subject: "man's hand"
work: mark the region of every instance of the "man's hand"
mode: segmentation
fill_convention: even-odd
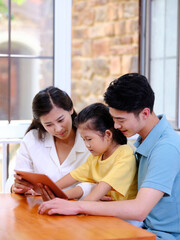
[[[48,215],[58,214],[63,215],[77,215],[78,213],[78,201],[71,201],[58,198],[55,198],[55,199],[45,202],[44,202],[39,206],[38,211],[39,214],[45,214],[46,210]]]

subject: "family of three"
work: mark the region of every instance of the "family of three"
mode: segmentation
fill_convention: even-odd
[[[164,115],[157,116],[153,111],[154,99],[154,93],[145,77],[136,73],[131,73],[122,76],[111,83],[104,94],[104,99],[109,108],[102,104],[92,104],[81,111],[77,117],[72,105],[66,108],[64,103],[65,99],[61,102],[51,95],[51,89],[42,91],[35,96],[33,103],[33,111],[34,119],[21,145],[17,155],[16,169],[45,173],[55,181],[59,187],[64,189],[69,198],[81,198],[82,201],[71,201],[55,198],[49,187],[41,186],[41,192],[44,199],[49,200],[42,203],[39,207],[39,213],[74,215],[81,213],[93,215],[115,216],[125,220],[143,221],[143,228],[157,234],[157,239],[170,240],[180,239],[180,137],[169,124]],[[15,181],[11,188],[14,193],[25,193],[33,188],[30,183],[26,182],[19,176],[15,174]],[[130,137],[136,134],[140,134],[135,144],[136,149],[134,153],[128,145],[126,137]],[[117,200],[115,201],[100,201],[102,200]],[[136,183],[136,171],[138,180]],[[66,97],[66,93],[62,92]]]

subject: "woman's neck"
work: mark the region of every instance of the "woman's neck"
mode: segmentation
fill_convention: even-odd
[[[54,138],[55,143],[57,144],[70,145],[74,145],[76,136],[76,132],[72,129],[70,134],[67,139],[62,139],[55,137]]]
[[[107,151],[102,154],[102,160],[104,160],[111,156],[114,152],[119,146],[119,144],[117,142],[113,141],[110,145],[110,146],[107,150]]]
[[[54,138],[55,144],[56,149],[60,164],[62,164],[64,162],[71,151],[75,143],[76,132],[73,129],[72,131],[67,139],[63,140],[58,138]]]

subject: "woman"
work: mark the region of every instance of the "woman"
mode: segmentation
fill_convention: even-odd
[[[40,91],[34,98],[32,103],[33,119],[27,131],[25,136],[22,141],[19,149],[17,152],[17,156],[15,169],[25,171],[40,173],[46,174],[48,176],[55,182],[80,165],[86,160],[89,154],[80,135],[76,132],[76,128],[74,124],[74,119],[77,115],[73,107],[72,101],[66,92],[52,86]],[[25,181],[18,175],[14,175],[15,177],[14,183],[11,187],[12,192],[21,194],[29,192],[33,193],[31,184]],[[91,190],[91,185],[85,182],[81,187],[85,196]],[[12,184],[11,178],[7,180],[7,186]]]

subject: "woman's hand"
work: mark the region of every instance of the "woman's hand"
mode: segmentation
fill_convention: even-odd
[[[39,214],[45,214],[46,210],[48,215],[58,214],[63,215],[77,215],[78,213],[78,201],[70,201],[58,198],[53,198],[55,199],[45,202],[44,202],[39,206],[38,211]]]
[[[33,185],[32,184],[28,182],[21,178],[23,177],[17,174],[14,175],[15,178],[14,183],[11,188],[11,190],[13,193],[22,194],[26,193],[27,192],[33,188]]]
[[[54,194],[49,187],[40,183],[37,184],[40,190],[43,201],[48,201],[55,198],[55,195]]]

